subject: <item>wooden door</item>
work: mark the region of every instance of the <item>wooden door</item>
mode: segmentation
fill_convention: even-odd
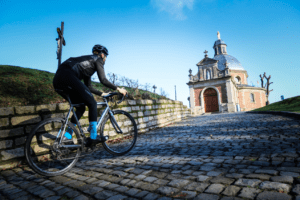
[[[210,88],[206,90],[205,90],[204,94],[204,98],[205,112],[214,112],[219,111],[218,100],[217,93],[214,89]]]

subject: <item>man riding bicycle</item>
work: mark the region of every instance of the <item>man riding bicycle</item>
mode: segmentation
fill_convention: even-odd
[[[75,104],[83,103],[88,106],[89,110],[89,125],[88,130],[90,133],[90,137],[87,138],[86,146],[90,147],[98,143],[102,142],[102,139],[97,134],[97,103],[91,93],[98,95],[103,96],[107,95],[109,93],[103,93],[99,91],[92,87],[91,82],[91,77],[97,70],[98,77],[100,81],[103,85],[119,92],[126,96],[127,91],[123,88],[119,88],[106,79],[104,69],[104,65],[108,54],[108,50],[103,46],[99,45],[95,45],[92,49],[93,55],[89,55],[77,57],[71,57],[65,61],[59,66],[57,71],[53,80],[53,85],[55,89],[60,89],[66,91],[69,95],[71,102]],[[73,130],[69,127],[66,132],[64,136],[63,141],[67,142],[72,141],[72,136]],[[85,111],[85,106],[81,106],[76,108],[76,114],[79,120],[82,116]],[[76,126],[76,122],[74,114],[71,119],[71,122]],[[84,84],[80,81],[84,79]]]

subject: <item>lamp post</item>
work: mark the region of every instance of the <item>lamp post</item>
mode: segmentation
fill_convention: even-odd
[[[175,102],[177,100],[176,89],[176,84],[175,87]]]

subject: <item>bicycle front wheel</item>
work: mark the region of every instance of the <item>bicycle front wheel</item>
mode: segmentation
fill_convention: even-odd
[[[100,133],[101,136],[108,137],[108,140],[103,143],[102,143],[105,150],[114,155],[123,155],[129,152],[134,146],[136,142],[137,138],[137,126],[135,121],[133,117],[128,113],[124,111],[120,110],[113,110],[113,116],[107,115],[106,116],[101,126]]]
[[[67,128],[70,127],[73,131],[73,135],[72,142],[64,143],[60,143],[65,123],[65,120],[61,118],[51,118],[43,121],[37,124],[32,130],[28,136],[26,140],[25,149],[25,153],[26,159],[30,167],[37,173],[44,176],[56,176],[65,173],[73,167],[76,163],[81,152],[82,140],[77,130],[71,122],[67,122]],[[69,145],[73,145],[72,148],[67,146]]]

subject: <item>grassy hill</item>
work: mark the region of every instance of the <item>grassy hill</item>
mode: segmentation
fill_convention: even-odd
[[[0,107],[8,107],[30,105],[47,104],[60,103],[65,101],[61,96],[56,93],[53,87],[53,80],[55,73],[33,69],[26,68],[15,66],[4,65],[0,65],[0,72],[1,76],[0,83]],[[166,98],[164,97],[147,91],[141,90],[136,91],[132,88],[125,87],[129,94],[129,99],[139,99],[143,98],[151,99],[155,99]],[[92,82],[92,85],[97,89],[104,92],[113,91],[103,86],[101,83]],[[102,98],[94,94],[96,101],[100,101]]]
[[[284,111],[295,112],[299,112],[300,114],[300,96],[296,96],[296,97],[289,98],[275,103],[273,103],[267,106],[258,109],[252,110],[255,111]]]

